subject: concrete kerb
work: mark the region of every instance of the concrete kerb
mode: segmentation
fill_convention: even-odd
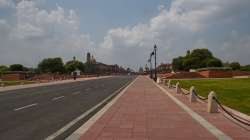
[[[112,105],[116,103],[119,98],[125,93],[130,86],[134,84],[134,83],[138,78],[138,77],[127,86],[113,99],[107,104],[99,111],[86,122],[79,128],[68,137],[67,136],[66,140],[79,140],[81,136],[85,134],[90,127],[100,118],[103,116],[106,111],[108,111],[108,110]]]

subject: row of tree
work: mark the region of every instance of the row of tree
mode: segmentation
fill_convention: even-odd
[[[55,58],[48,58],[44,59],[38,64],[37,68],[27,68],[20,64],[14,64],[9,66],[9,67],[4,65],[0,65],[0,76],[8,71],[28,71],[36,73],[51,73],[66,74],[70,74],[76,70],[80,70],[81,72],[89,74],[94,73],[102,73],[102,72],[97,66],[94,62],[94,64],[90,63],[84,63],[80,61],[76,60],[75,56],[73,59],[67,62],[64,64],[63,60],[61,58],[57,57]],[[126,70],[121,67],[117,66],[119,65],[114,65],[114,71],[117,72],[125,71],[126,72],[130,72],[131,70],[129,68]],[[113,70],[109,70],[110,72]]]
[[[45,59],[44,59],[38,64],[37,73],[70,73],[78,69],[79,70],[83,72],[85,71],[85,64],[80,61],[74,59],[74,60],[69,61],[64,64],[62,59],[60,58],[47,58]]]
[[[64,64],[62,59],[58,57],[56,58],[48,58],[44,59],[38,64],[37,68],[29,68],[22,66],[24,65],[18,64],[14,64],[9,66],[9,67],[4,65],[0,65],[0,75],[8,71],[29,71],[37,73],[61,73],[59,74],[66,73],[70,73],[78,69],[79,70],[83,72],[85,72],[86,66],[87,65],[82,62],[74,59],[74,60],[69,61]]]
[[[213,56],[212,52],[207,49],[195,49],[192,51],[187,51],[186,55],[184,56],[180,56],[176,58],[174,58],[172,62],[172,66],[173,70],[178,71],[187,71],[191,69],[196,69],[210,67],[230,67],[234,70],[237,70],[250,71],[250,65],[242,66],[241,66],[239,62],[234,62],[230,63],[228,62],[224,63],[219,59]]]

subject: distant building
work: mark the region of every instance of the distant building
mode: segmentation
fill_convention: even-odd
[[[118,73],[126,73],[126,70],[124,68],[120,67],[117,65],[109,65],[99,62],[97,62],[94,56],[95,55],[91,55],[88,51],[87,56],[86,67],[86,71],[84,72],[89,73],[105,74]]]
[[[87,56],[87,60],[86,58],[87,62],[86,63],[90,64],[91,62],[91,55],[88,51]]]
[[[157,68],[157,70],[160,74],[161,73],[171,72],[172,70],[172,64],[162,64],[164,63],[160,64]]]

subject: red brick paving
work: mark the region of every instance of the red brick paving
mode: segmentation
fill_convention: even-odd
[[[193,140],[197,139],[210,140],[216,139],[214,136],[199,124],[189,115],[179,107],[175,103],[147,78],[140,76],[134,84],[118,99],[116,103],[112,105],[110,109],[83,135],[82,134],[81,140],[164,140],[171,139],[169,140],[178,139]]]

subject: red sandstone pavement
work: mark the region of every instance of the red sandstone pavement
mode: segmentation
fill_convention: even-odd
[[[86,133],[81,136],[81,140],[159,140],[176,139],[195,140],[199,139],[206,140],[218,139],[196,121],[173,101],[148,78],[140,76],[117,101],[116,103],[111,106],[108,111],[87,130]],[[187,101],[186,97],[180,97],[180,100],[196,111],[201,115],[205,116],[204,118],[209,120],[211,123],[215,122],[215,124],[222,131],[229,136],[236,139],[249,139],[250,137],[249,131],[247,131],[239,127],[219,114],[209,114],[205,112],[206,108],[204,107],[200,107],[198,104],[190,105]]]

